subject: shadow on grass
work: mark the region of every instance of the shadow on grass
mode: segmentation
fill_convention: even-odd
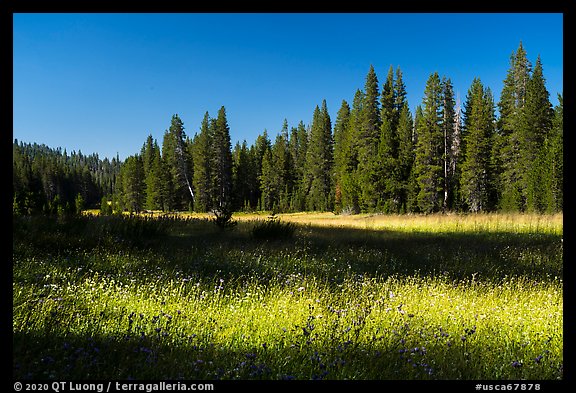
[[[63,264],[114,274],[157,269],[208,278],[221,277],[231,280],[240,280],[244,277],[253,277],[264,282],[280,275],[314,275],[318,280],[339,282],[351,276],[384,277],[391,276],[428,276],[441,275],[456,279],[500,280],[505,277],[520,276],[539,281],[555,280],[563,274],[563,254],[561,236],[535,233],[473,232],[440,233],[317,227],[309,225],[298,227],[292,239],[276,240],[259,240],[251,236],[251,230],[257,222],[242,222],[232,231],[222,231],[208,221],[196,219],[181,220],[135,219],[99,217],[82,218],[59,223],[54,218],[14,218],[13,260],[39,258],[54,264]]]
[[[44,334],[18,332],[13,337],[13,378],[17,380],[38,379],[61,380],[223,380],[341,380],[345,379],[368,380],[413,380],[448,379],[452,380],[491,379],[562,379],[562,364],[556,359],[543,358],[539,361],[523,358],[524,354],[520,349],[504,353],[501,348],[491,348],[489,343],[479,339],[464,343],[457,339],[451,346],[445,338],[438,338],[437,342],[407,346],[399,336],[394,341],[373,339],[370,343],[360,344],[347,340],[286,342],[279,340],[275,343],[262,343],[256,346],[216,344],[196,337],[179,337],[177,342],[169,342],[167,338],[123,335],[111,336],[106,335]],[[524,367],[517,367],[512,364],[515,359],[523,359]]]
[[[137,278],[148,280],[158,273],[168,278],[193,276],[208,281],[223,277],[228,282],[241,283],[248,279],[264,284],[279,277],[302,276],[329,283],[337,283],[350,278],[400,276],[447,276],[455,279],[502,280],[504,276],[520,276],[539,281],[553,281],[555,276],[562,277],[562,248],[559,236],[542,234],[488,233],[427,233],[300,226],[292,239],[260,241],[250,235],[254,222],[241,222],[233,231],[222,231],[206,220],[163,221],[159,227],[155,222],[89,218],[59,222],[55,219],[22,217],[13,220],[13,281],[32,285],[37,295],[59,277],[63,280],[80,280],[91,274],[110,274],[118,280]],[[280,336],[276,343],[260,343],[253,347],[214,344],[209,338],[126,335],[118,331],[115,335],[77,334],[64,327],[55,326],[48,331],[38,332],[32,326],[25,332],[15,332],[13,338],[13,376],[17,379],[229,379],[508,379],[553,379],[562,377],[561,365],[549,364],[545,367],[531,359],[525,359],[523,368],[512,366],[517,352],[498,358],[502,348],[490,348],[486,341],[468,342],[466,348],[456,345],[434,351],[431,342],[426,343],[429,352],[413,351],[424,343],[414,342],[411,348],[403,346],[401,341],[382,340],[367,344],[347,343],[347,339],[283,342]]]

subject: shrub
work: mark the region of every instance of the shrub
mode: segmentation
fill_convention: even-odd
[[[225,208],[221,210],[215,209],[214,208],[213,213],[216,217],[211,221],[221,229],[232,229],[237,225],[237,221],[232,219],[232,215],[233,213],[231,209]]]
[[[252,236],[256,239],[274,240],[279,239],[287,239],[292,238],[296,228],[296,224],[289,222],[281,222],[277,217],[272,216],[265,221],[258,223],[253,227],[252,232]]]

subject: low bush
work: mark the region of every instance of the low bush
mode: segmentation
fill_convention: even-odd
[[[257,223],[252,230],[252,235],[254,239],[271,240],[288,239],[292,238],[296,229],[296,224],[289,222],[283,222],[273,216],[265,221]]]

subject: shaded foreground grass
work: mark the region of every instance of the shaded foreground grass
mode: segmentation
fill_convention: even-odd
[[[260,241],[249,236],[254,221],[242,221],[234,231],[222,232],[203,219],[142,220],[89,217],[61,223],[51,219],[16,217],[14,221],[13,266],[13,373],[16,378],[289,379],[559,379],[563,376],[562,297],[563,292],[561,229],[511,232],[504,229],[489,231],[410,231],[365,228],[300,226],[292,240]]]

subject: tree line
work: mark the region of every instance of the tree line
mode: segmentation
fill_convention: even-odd
[[[495,103],[491,90],[476,77],[468,90],[463,105],[456,101],[452,80],[435,72],[428,77],[422,101],[413,114],[408,107],[407,94],[401,69],[391,67],[382,86],[372,65],[366,75],[364,88],[356,91],[351,104],[343,100],[333,123],[325,100],[314,108],[311,124],[307,126],[301,121],[290,128],[286,119],[273,140],[265,129],[249,147],[246,141],[232,145],[224,105],[213,118],[206,111],[198,132],[191,137],[186,134],[183,121],[174,114],[160,144],[149,134],[140,152],[120,161],[99,160],[96,156],[71,155],[43,147],[14,143],[14,210],[55,212],[61,205],[73,210],[80,206],[100,206],[103,213],[150,210],[207,212],[269,210],[277,212],[332,211],[339,213],[379,212],[390,213],[426,213],[456,211],[480,212],[501,210],[510,211],[555,212],[563,210],[563,96],[558,96],[559,104],[553,108],[547,91],[540,56],[532,67],[521,42],[510,58],[510,67],[504,80],[499,102]]]

